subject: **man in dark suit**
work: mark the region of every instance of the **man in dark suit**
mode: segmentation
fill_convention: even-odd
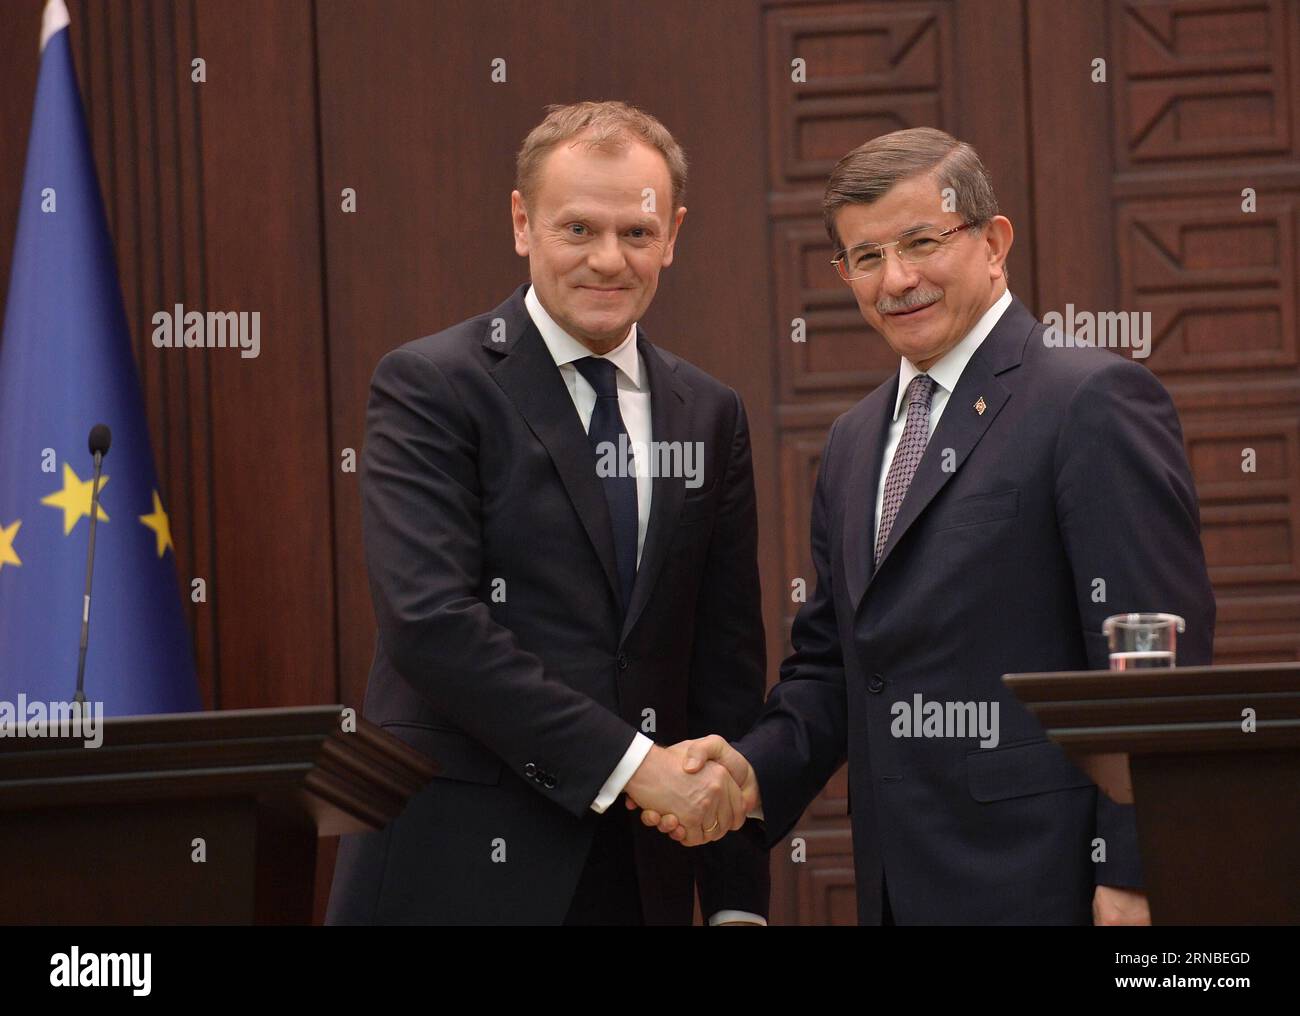
[[[724,767],[684,774],[676,743],[718,728],[739,736],[761,709],[765,655],[757,570],[755,499],[746,417],[735,391],[648,341],[636,323],[650,304],[682,222],[686,160],[658,120],[621,102],[552,107],[520,151],[512,211],[516,251],[529,259],[531,281],[494,310],[388,353],[373,375],[361,474],[365,547],[379,632],[363,710],[368,718],[434,759],[441,771],[387,828],[341,842],[327,923],[690,924],[697,883],[709,923],[765,923],[768,901],[767,852],[755,823],[717,843],[746,822],[740,791]],[[683,808],[695,853],[645,828],[615,800],[623,793],[645,807]]]
[[[1008,292],[1004,266],[1013,235],[975,151],[940,131],[921,128],[875,138],[840,160],[827,186],[825,213],[839,268],[866,319],[901,357],[899,372],[834,422],[827,440],[812,505],[811,544],[818,586],[792,627],[793,650],[757,724],[731,747],[718,736],[691,747],[688,771],[701,759],[722,759],[745,786],[748,808],[762,810],[770,845],[781,841],[834,772],[847,760],[860,923],[1148,923],[1132,807],[1116,805],[1071,763],[1000,681],[1002,674],[1108,667],[1104,617],[1128,611],[1169,611],[1187,619],[1177,662],[1190,665],[1210,663],[1215,607],[1199,537],[1198,509],[1177,415],[1166,390],[1145,367],[1105,349],[1068,347]],[[643,817],[671,834],[676,821],[647,809]]]

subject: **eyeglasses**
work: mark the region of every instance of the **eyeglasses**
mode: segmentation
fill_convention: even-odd
[[[898,257],[909,263],[919,263],[943,247],[951,236],[981,223],[972,220],[942,231],[934,226],[912,231],[889,243],[882,244],[868,243],[858,245],[839,252],[832,262],[841,278],[847,281],[852,281],[872,274],[883,265],[885,248],[896,247]]]

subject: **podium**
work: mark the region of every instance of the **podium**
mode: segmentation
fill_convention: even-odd
[[[1003,681],[1026,705],[1053,739],[1115,802],[1135,804],[1142,863],[1153,924],[1300,924],[1300,663],[1005,675]]]
[[[4,891],[0,893],[0,924],[310,924],[312,915],[318,837],[381,828],[399,814],[408,798],[437,774],[433,761],[360,717],[353,733],[342,730],[343,707],[333,705],[110,718],[101,721],[102,745],[88,748],[80,738],[0,737],[0,871],[4,871]]]

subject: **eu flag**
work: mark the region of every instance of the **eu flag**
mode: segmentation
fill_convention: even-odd
[[[86,561],[93,466],[86,439],[94,423],[109,425],[114,439],[103,466],[85,683],[87,701],[101,702],[104,716],[200,709],[191,644],[183,613],[169,519],[155,473],[139,383],[71,53],[66,9],[61,0],[51,0],[46,9],[38,82],[0,350],[0,701],[68,702],[75,692]]]

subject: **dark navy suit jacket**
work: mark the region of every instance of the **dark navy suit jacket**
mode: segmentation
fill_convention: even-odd
[[[1175,409],[1165,389],[1146,367],[1104,349],[1047,347],[1042,325],[1014,298],[963,371],[929,443],[893,526],[878,569],[872,566],[876,486],[898,383],[897,375],[839,418],[830,430],[811,507],[811,544],[817,587],[793,624],[793,649],[755,727],[736,744],[757,770],[769,844],[781,841],[834,772],[847,760],[860,923],[880,923],[882,872],[898,923],[1088,923],[1094,885],[1141,886],[1133,808],[1115,805],[1064,756],[1000,680],[1004,674],[1108,667],[1102,619],[1127,611],[1168,611],[1185,617],[1188,631],[1178,644],[1178,664],[1210,663],[1215,609],[1199,536],[1198,507]],[[977,738],[901,738],[891,734],[895,702],[913,703],[918,692],[925,701],[998,703],[1001,739],[996,748],[980,748]],[[1104,841],[1105,863],[1092,862],[1097,839]]]
[[[525,285],[495,310],[394,350],[381,360],[372,382],[361,476],[364,541],[379,634],[363,710],[367,717],[439,762],[442,771],[385,830],[342,838],[327,919],[329,923],[561,923],[574,895],[598,817],[589,807],[640,729],[662,745],[713,732],[736,737],[753,723],[763,702],[765,655],[758,580],[755,494],[746,417],[737,393],[679,358],[636,336],[650,382],[653,440],[702,444],[703,485],[689,489],[682,475],[655,478],[648,529],[629,609],[622,612],[610,518],[592,450],[564,381],[524,304]],[[705,915],[726,909],[768,914],[768,857],[758,822],[693,851],[635,822],[634,847],[645,921],[652,924],[690,924],[697,882]]]

